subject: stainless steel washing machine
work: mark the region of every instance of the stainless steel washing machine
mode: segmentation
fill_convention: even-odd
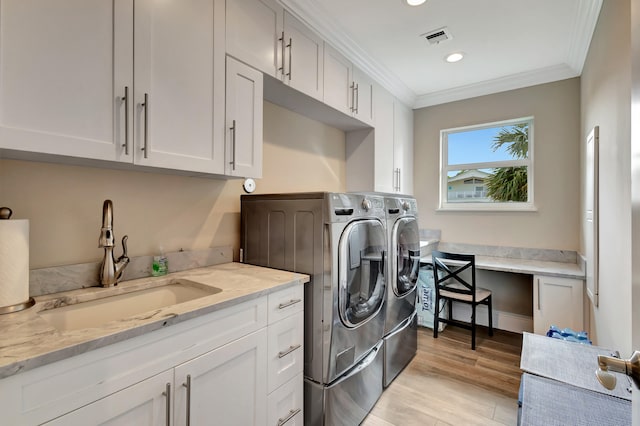
[[[385,194],[385,203],[389,248],[388,281],[384,335],[384,387],[388,386],[417,353],[417,313],[415,307],[418,277],[420,262],[420,246],[417,203],[414,198],[407,195]]]
[[[385,201],[381,196],[320,192],[291,194],[245,195],[241,196],[241,246],[244,262],[264,266],[309,274],[311,278],[305,289],[305,360],[304,411],[305,425],[360,424],[382,393],[383,364],[382,341],[385,315],[384,304],[386,297],[387,243]]]

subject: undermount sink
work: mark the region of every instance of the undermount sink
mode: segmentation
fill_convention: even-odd
[[[171,281],[164,285],[96,299],[39,312],[39,315],[57,329],[64,331],[96,327],[100,326],[114,320],[127,318],[139,314],[174,305],[219,293],[221,289],[181,279]]]

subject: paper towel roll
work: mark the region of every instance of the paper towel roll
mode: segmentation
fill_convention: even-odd
[[[25,219],[21,220],[0,220],[0,307],[11,306],[27,302],[29,298],[29,221]]]

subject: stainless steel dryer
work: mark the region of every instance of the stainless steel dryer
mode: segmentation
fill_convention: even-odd
[[[411,360],[417,352],[417,315],[415,306],[420,259],[420,248],[417,201],[412,197],[393,194],[385,194],[385,202],[389,247],[389,261],[387,297],[384,336],[384,387],[387,387],[400,372]]]
[[[260,195],[242,195],[241,200],[241,249],[246,263],[309,274],[311,278],[305,289],[305,317],[304,413],[305,425],[360,424],[382,393],[383,362],[382,343],[384,328],[384,302],[386,297],[387,241],[384,197],[380,196],[321,192],[311,193]]]

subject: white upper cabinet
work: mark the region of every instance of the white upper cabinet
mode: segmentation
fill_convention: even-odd
[[[125,154],[126,126],[124,95],[126,86],[133,93],[133,30],[132,1],[97,0],[89,2],[81,0],[31,0],[1,0],[0,6],[0,148],[85,158],[130,161],[131,153]]]
[[[356,67],[354,65],[353,70],[353,93],[355,94],[355,98],[353,102],[354,116],[363,122],[372,126],[374,125],[374,118],[375,114],[374,109],[374,104],[375,100],[374,95],[374,82],[368,75]]]
[[[375,107],[376,121],[374,135],[374,158],[373,160],[375,181],[371,190],[391,193],[396,191],[396,182],[397,174],[394,162],[394,99],[392,95],[384,90],[380,89],[377,93]]]
[[[127,162],[141,165],[208,173],[224,173],[224,0],[185,0],[177,2],[162,2],[150,0],[58,0],[54,2],[46,0],[1,0],[0,8],[0,148],[23,151],[102,160]]]
[[[324,48],[324,103],[348,115],[353,116],[368,124],[373,125],[373,82],[368,76],[354,66],[350,61],[331,46],[325,43]]]
[[[394,192],[405,194],[413,194],[413,111],[398,100],[394,102],[394,136],[393,140],[394,146],[394,173],[395,183]]]
[[[230,57],[227,57],[226,92],[226,147],[227,152],[226,175],[258,178],[262,177],[263,116],[263,77],[262,73]]]
[[[222,39],[224,32],[213,23],[224,17],[224,3],[211,0],[191,0],[171,1],[135,0],[135,63],[134,94],[130,108],[134,125],[134,135],[135,163],[144,165],[209,173],[224,173],[224,137],[223,133],[224,101],[224,51]]]
[[[347,147],[346,151],[347,169],[347,191],[376,191],[394,193],[413,194],[413,111],[396,99],[388,92],[380,87],[376,87],[374,103],[375,121],[374,130],[359,130],[346,133]]]
[[[284,8],[274,0],[229,0],[226,6],[226,53],[248,64],[270,76],[276,77],[281,66],[281,49],[283,49],[282,36],[284,29]]]
[[[336,50],[325,42],[324,47],[324,102],[328,105],[348,115],[352,115],[354,110],[353,104],[354,96],[354,89],[352,65],[350,61]]]
[[[234,0],[227,2],[226,17],[226,50],[228,54],[258,69],[268,75],[278,79],[297,90],[322,101],[323,91],[323,40],[288,12],[274,0]]]

